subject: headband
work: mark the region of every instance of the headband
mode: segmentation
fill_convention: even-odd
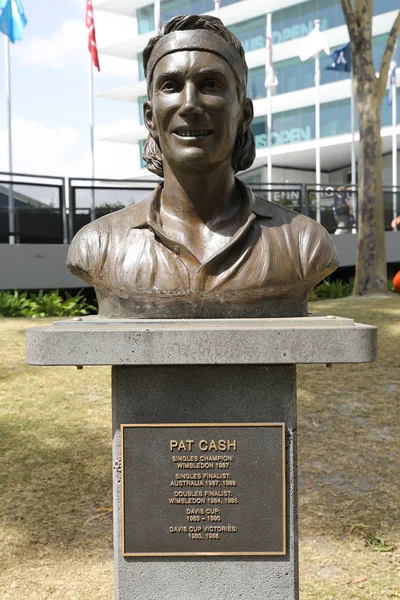
[[[212,53],[217,55],[224,59],[231,67],[240,83],[245,91],[247,82],[247,70],[243,66],[244,60],[236,49],[223,38],[219,35],[209,30],[200,30],[182,30],[174,31],[161,37],[156,43],[150,55],[145,72],[148,88],[151,82],[155,66],[164,56],[175,52],[187,50],[204,51]]]

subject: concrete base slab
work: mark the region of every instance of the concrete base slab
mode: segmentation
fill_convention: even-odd
[[[158,320],[118,320],[87,317],[56,322],[53,326],[27,330],[27,360],[29,364],[46,365],[111,365],[250,364],[278,364],[368,362],[376,359],[377,331],[375,327],[356,323],[352,320],[331,315],[324,317],[308,317],[269,319]]]

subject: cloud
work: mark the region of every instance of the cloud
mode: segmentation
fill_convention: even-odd
[[[76,167],[79,162],[78,154],[83,141],[78,130],[63,125],[53,129],[45,126],[38,122],[21,118],[15,118],[12,122],[13,144],[13,163],[14,171],[39,174],[60,175],[70,174],[72,170],[76,171]],[[0,170],[8,170],[7,154],[7,138],[6,131],[0,131]]]
[[[76,129],[62,125],[56,128],[50,128],[38,122],[21,118],[15,118],[12,123],[13,131],[13,167],[15,172],[44,175],[84,177],[90,176],[91,170],[91,159],[88,136],[84,136]],[[95,143],[96,177],[111,178],[127,178],[132,176],[133,171],[138,168],[138,152],[136,148],[127,144],[117,144],[99,141]],[[0,131],[0,171],[8,171],[7,144],[7,136],[6,131]]]
[[[76,19],[77,20],[68,20],[64,22],[59,31],[55,32],[51,37],[45,38],[27,38],[24,45],[20,45],[18,54],[22,63],[29,65],[38,65],[56,68],[62,68],[74,61],[82,58],[83,54],[87,52],[87,33],[84,22]]]
[[[134,129],[138,127],[138,123],[133,119],[124,118],[117,121],[113,123],[104,124],[100,124],[95,127],[95,135],[96,139],[103,139],[116,134],[122,134],[133,131]]]
[[[88,56],[87,30],[83,19],[66,20],[59,30],[48,37],[27,38],[15,51],[20,61],[24,64],[59,69],[70,67],[75,63],[87,62]],[[132,81],[138,79],[137,66],[137,61],[109,56],[100,55],[101,74],[111,75]],[[103,45],[102,38],[102,31],[106,31],[105,27],[98,27],[97,44],[99,48]],[[114,28],[120,32],[120,28]]]

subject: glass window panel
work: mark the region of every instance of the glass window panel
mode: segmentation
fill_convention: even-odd
[[[214,0],[163,0],[161,3],[161,20],[163,27],[169,19],[181,15],[196,14],[209,13],[215,9]],[[237,2],[241,0],[239,0],[223,0],[223,7]]]
[[[249,97],[253,99],[262,98],[266,97],[265,78],[265,67],[259,67],[254,69],[250,69],[248,74],[248,78],[247,93]]]
[[[315,107],[313,106],[273,114],[272,123],[272,146],[296,143],[315,139]],[[344,99],[330,103],[321,104],[321,137],[326,137],[339,135],[349,133],[351,129],[350,112],[350,99]],[[266,148],[268,144],[267,135],[266,117],[259,117],[253,120],[252,127],[253,133],[255,137],[257,149]],[[384,118],[386,124],[390,123],[391,111],[387,109]],[[398,105],[400,110],[400,101],[398,97]]]
[[[266,40],[266,15],[249,20],[230,26],[229,28],[232,32],[241,42],[244,48],[245,52],[247,52],[261,48],[265,48]]]
[[[373,7],[373,14],[376,15],[395,10],[399,10],[399,0],[375,0]]]
[[[315,66],[312,59],[303,62],[298,58],[293,58],[288,60],[276,62],[274,65],[276,74],[279,82],[276,90],[276,94],[289,92],[314,87],[314,78]],[[350,73],[346,72],[340,72],[325,69],[332,61],[331,57],[321,53],[320,61],[321,77],[321,85],[350,78]],[[387,34],[380,36],[376,36],[373,40],[373,53],[375,68],[379,70],[380,64],[387,40]],[[332,52],[338,48],[339,47],[333,47]]]
[[[267,128],[266,119],[263,115],[263,117],[258,117],[253,120],[251,127],[254,136],[257,149],[266,148],[268,144],[267,141]]]
[[[383,127],[392,126],[392,110],[391,106],[388,106],[388,101],[389,93],[387,90],[382,103],[381,114],[381,126]],[[398,87],[396,96],[397,100],[396,107],[397,105],[397,115],[400,115],[400,93]]]
[[[138,97],[138,103],[139,117],[139,121],[142,126],[144,123],[143,106],[144,104],[148,99],[147,95],[143,96]]]
[[[321,30],[336,27],[344,24],[344,17],[339,0],[309,0],[311,1],[295,5],[273,12],[272,17],[272,33],[273,43],[277,44],[288,40],[295,39],[308,35],[314,27],[314,20],[317,16],[321,21]]]
[[[138,23],[138,28],[139,34],[147,33],[153,31],[155,27],[154,18],[154,3],[140,8],[136,11]]]
[[[143,55],[142,53],[138,53],[137,55],[138,65],[138,71],[139,81],[141,81],[145,80],[145,77],[143,65]]]
[[[146,140],[139,140],[139,144],[140,162],[140,167],[143,169],[147,168],[147,165],[142,156]]]

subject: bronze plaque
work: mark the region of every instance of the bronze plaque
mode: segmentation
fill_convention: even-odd
[[[283,423],[248,423],[244,424],[121,424],[122,496],[122,556],[286,555],[285,460],[285,428]]]

